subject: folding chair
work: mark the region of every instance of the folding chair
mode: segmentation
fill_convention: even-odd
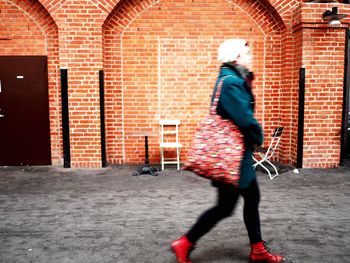
[[[269,147],[267,148],[258,147],[255,149],[255,153],[259,156],[258,159],[253,155],[253,159],[257,163],[253,164],[254,170],[259,165],[264,169],[267,171],[271,180],[275,178],[275,177],[279,175],[276,167],[270,160],[273,156],[279,144],[284,127],[279,127],[274,130],[274,131]],[[268,168],[262,163],[266,163],[265,162],[271,165],[275,171],[275,175],[272,175]]]
[[[180,142],[179,144],[179,137],[178,133],[180,122],[179,120],[160,120],[160,144],[161,166],[163,171],[164,169],[164,165],[167,164],[177,164],[177,170],[180,170],[180,149],[182,146]],[[174,158],[165,157],[164,154],[164,150],[171,148],[172,148],[176,150],[176,157]]]

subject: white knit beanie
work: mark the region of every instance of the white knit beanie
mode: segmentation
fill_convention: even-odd
[[[243,39],[228,39],[221,44],[218,50],[218,60],[223,63],[235,61],[238,57],[247,43],[247,41]]]

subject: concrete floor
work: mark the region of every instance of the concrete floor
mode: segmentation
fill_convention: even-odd
[[[29,262],[41,263],[88,262],[131,262],[176,263],[175,258],[169,250],[169,243],[186,231],[203,211],[214,204],[216,197],[216,189],[211,187],[209,182],[188,172],[171,169],[159,173],[157,177],[147,175],[135,176],[130,175],[136,170],[136,166],[121,166],[102,169],[67,169],[52,166],[48,167],[0,167],[0,262],[12,263]],[[310,262],[325,263],[350,262],[350,167],[343,167],[335,169],[302,169],[298,175],[289,170],[271,181],[266,174],[258,172],[258,176],[262,197],[260,209],[261,214],[263,238],[269,242],[271,250],[285,256],[289,262]],[[225,262],[248,262],[249,246],[242,218],[242,202],[241,200],[234,215],[218,224],[214,230],[200,240],[191,256],[194,263]]]

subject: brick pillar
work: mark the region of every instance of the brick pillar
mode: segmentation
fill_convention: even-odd
[[[85,167],[89,168],[96,167],[101,167],[101,147],[100,124],[99,83],[99,70],[103,69],[102,60],[102,33],[101,26],[103,22],[103,13],[94,5],[87,5],[81,6],[68,2],[54,12],[54,16],[58,22],[59,36],[60,68],[66,68],[68,72],[68,97],[71,167]]]
[[[295,65],[304,68],[306,72],[305,91],[304,135],[303,154],[303,168],[323,167],[321,168],[336,167],[339,165],[340,155],[340,135],[342,115],[343,84],[344,74],[345,30],[349,24],[343,24],[336,27],[332,27],[322,20],[322,15],[325,10],[330,9],[335,4],[320,4],[306,3],[301,5],[296,14],[296,18],[293,24],[295,38],[300,41],[300,45],[296,45],[296,53],[300,53],[300,57],[296,59]],[[344,10],[345,6],[338,4],[339,10]]]

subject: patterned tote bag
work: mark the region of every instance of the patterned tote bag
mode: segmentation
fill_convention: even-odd
[[[212,104],[210,109],[210,113],[201,121],[197,129],[190,149],[188,153],[188,158],[183,169],[186,170],[191,171],[200,176],[215,181],[219,181],[236,186],[239,184],[241,163],[244,152],[244,141],[243,136],[236,125],[230,120],[224,119],[219,115],[217,114],[216,109],[220,96],[223,81],[226,77],[220,81]]]

